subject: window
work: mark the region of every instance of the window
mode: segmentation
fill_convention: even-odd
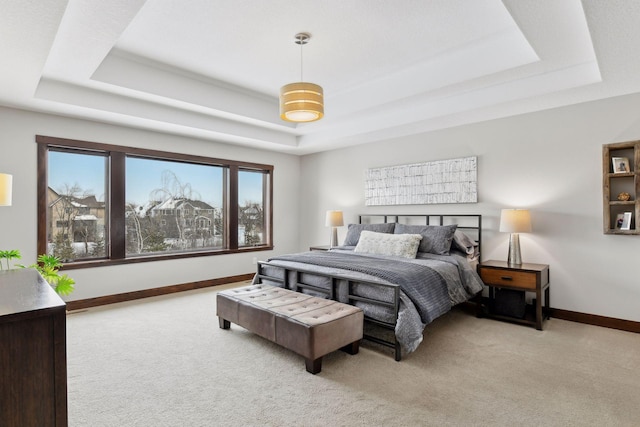
[[[264,207],[264,195],[267,181],[264,173],[259,171],[240,170],[238,173],[238,216],[239,220],[238,233],[238,241],[240,246],[252,246],[265,244],[266,239],[265,232],[267,229],[265,222]]]
[[[47,219],[38,225],[38,252],[57,255],[68,267],[98,265],[235,252],[258,249],[272,249],[271,213],[273,166],[241,162],[41,136],[37,136],[38,150],[38,217]]]
[[[103,154],[78,150],[74,152],[52,149],[49,153],[47,198],[47,213],[48,225],[47,230],[46,253],[52,254],[65,261],[80,259],[102,258],[106,257],[105,236],[108,223],[106,192],[107,157]]]
[[[224,220],[223,197],[225,167],[127,156],[126,161],[126,256],[146,253],[171,252],[195,249],[224,249],[223,226]],[[198,210],[204,210],[209,222],[194,222],[200,215]]]

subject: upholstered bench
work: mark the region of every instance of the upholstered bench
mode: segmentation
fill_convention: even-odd
[[[363,336],[363,312],[359,308],[338,302],[308,295],[279,287],[260,284],[222,291],[217,294],[217,312],[220,328],[229,329],[230,323],[234,323],[258,335],[297,353],[305,358],[306,370],[313,374],[321,372],[322,356],[341,348],[351,354],[356,354],[359,349],[359,343]]]

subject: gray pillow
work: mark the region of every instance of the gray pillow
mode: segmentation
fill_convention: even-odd
[[[418,251],[441,255],[449,255],[454,235],[457,228],[457,224],[441,226],[413,225],[396,224],[394,231],[395,234],[421,234],[423,237],[419,247]]]
[[[395,225],[395,223],[382,223],[378,224],[349,224],[347,234],[344,241],[343,246],[356,246],[359,240],[361,231],[365,230],[375,232],[393,234]]]
[[[453,250],[458,250],[466,254],[469,259],[474,259],[478,257],[479,253],[478,243],[460,230],[456,230],[454,236],[451,248]]]

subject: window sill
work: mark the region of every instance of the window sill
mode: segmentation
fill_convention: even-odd
[[[225,249],[210,251],[178,253],[144,255],[122,259],[100,259],[65,263],[61,270],[68,270],[100,267],[127,264],[131,264],[147,262],[152,262],[181,259],[208,256],[235,254],[247,252],[251,252],[273,250],[273,245],[263,245],[259,246],[244,247],[236,249]]]

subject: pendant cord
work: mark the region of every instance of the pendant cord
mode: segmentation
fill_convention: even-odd
[[[303,47],[304,43],[301,42],[300,45],[300,64],[301,76],[300,81],[303,82],[304,82],[303,75]]]
[[[310,35],[306,33],[298,33],[300,34],[296,34],[295,41],[295,43],[300,45],[300,76],[301,74],[300,81],[304,83],[303,64],[303,45],[305,45],[308,41],[310,39]]]

